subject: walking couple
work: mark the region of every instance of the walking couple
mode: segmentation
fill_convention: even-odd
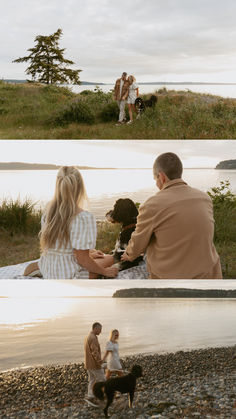
[[[121,78],[117,79],[114,90],[114,97],[117,102],[119,109],[119,119],[116,125],[120,125],[126,123],[125,107],[127,101],[129,112],[129,116],[130,120],[126,124],[131,124],[133,121],[133,111],[137,113],[135,106],[135,101],[139,94],[139,89],[135,77],[131,75],[127,77],[127,73],[123,71]]]
[[[109,340],[106,345],[106,349],[103,358],[101,356],[101,350],[99,342],[97,336],[102,332],[102,326],[99,322],[95,322],[92,326],[92,330],[86,338],[84,343],[85,363],[85,368],[88,374],[88,394],[85,399],[87,403],[93,406],[98,406],[95,397],[94,399],[93,389],[94,383],[100,381],[104,381],[110,378],[111,374],[114,373],[119,376],[123,376],[123,372],[119,357],[119,344],[118,346],[119,331],[116,329],[112,330],[110,334]],[[106,375],[105,377],[104,369],[105,365],[103,365],[107,358]]]

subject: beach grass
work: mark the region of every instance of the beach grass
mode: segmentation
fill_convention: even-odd
[[[14,84],[4,83],[3,80],[0,84],[0,138],[7,139],[153,139],[236,139],[236,99],[224,99],[220,97],[206,94],[195,93],[190,91],[176,91],[163,88],[155,92],[158,99],[156,107],[146,109],[141,118],[130,125],[115,126],[118,116],[118,108],[111,91],[106,94],[98,88],[94,91],[85,90],[79,94],[74,93],[66,87],[53,86],[47,86],[36,83]],[[150,98],[151,93],[140,96],[144,99]]]
[[[35,208],[35,204],[28,200],[22,203],[18,200],[14,201],[8,201],[4,200],[0,206],[0,266],[15,264],[39,258],[40,255],[38,234],[40,230],[40,222],[43,210]],[[225,279],[236,279],[236,261],[235,257],[236,251],[236,197],[231,191],[229,182],[226,181],[208,191],[213,203],[215,223],[215,234],[214,241],[221,260],[223,275]],[[96,248],[101,250],[105,253],[109,253],[113,249],[120,230],[120,224],[112,224],[106,221],[97,221],[97,231],[98,229]]]

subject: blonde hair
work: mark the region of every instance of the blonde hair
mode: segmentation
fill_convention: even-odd
[[[77,168],[73,166],[64,166],[59,169],[56,180],[56,184],[54,197],[46,209],[45,222],[40,232],[40,246],[42,251],[45,251],[54,246],[58,239],[58,246],[67,245],[69,241],[70,235],[69,229],[72,217],[78,213],[78,207],[82,206],[87,197],[82,176]]]
[[[117,332],[119,336],[119,331],[116,329],[112,329],[114,330],[111,330],[109,338],[110,341],[114,339],[114,336]]]
[[[132,83],[131,84],[136,81],[136,79],[133,75],[129,75],[131,76],[127,77],[132,79]]]

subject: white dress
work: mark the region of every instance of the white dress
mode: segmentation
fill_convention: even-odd
[[[67,246],[58,247],[58,240],[56,243],[54,248],[48,250],[42,254],[38,264],[44,279],[89,279],[89,272],[79,265],[73,255],[73,249],[82,250],[94,249],[96,245],[96,234],[97,234],[95,217],[90,213],[86,211],[82,211],[73,217],[70,226],[70,239]]]
[[[137,83],[133,82],[129,87],[129,94],[127,99],[127,103],[130,104],[134,104],[135,102],[136,97],[137,99],[137,90],[136,90],[138,87]]]
[[[106,351],[112,351],[108,353],[107,364],[107,369],[111,371],[123,370],[120,362],[119,353],[119,346],[117,342],[115,343],[108,341],[106,345]]]

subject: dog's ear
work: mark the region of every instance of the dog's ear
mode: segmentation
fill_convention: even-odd
[[[131,199],[127,198],[122,199],[122,198],[118,200],[117,200],[114,207],[113,215],[113,219],[118,222],[122,223],[123,225],[127,225],[131,224],[136,223],[136,219],[138,214],[138,212],[137,208],[135,204]]]

